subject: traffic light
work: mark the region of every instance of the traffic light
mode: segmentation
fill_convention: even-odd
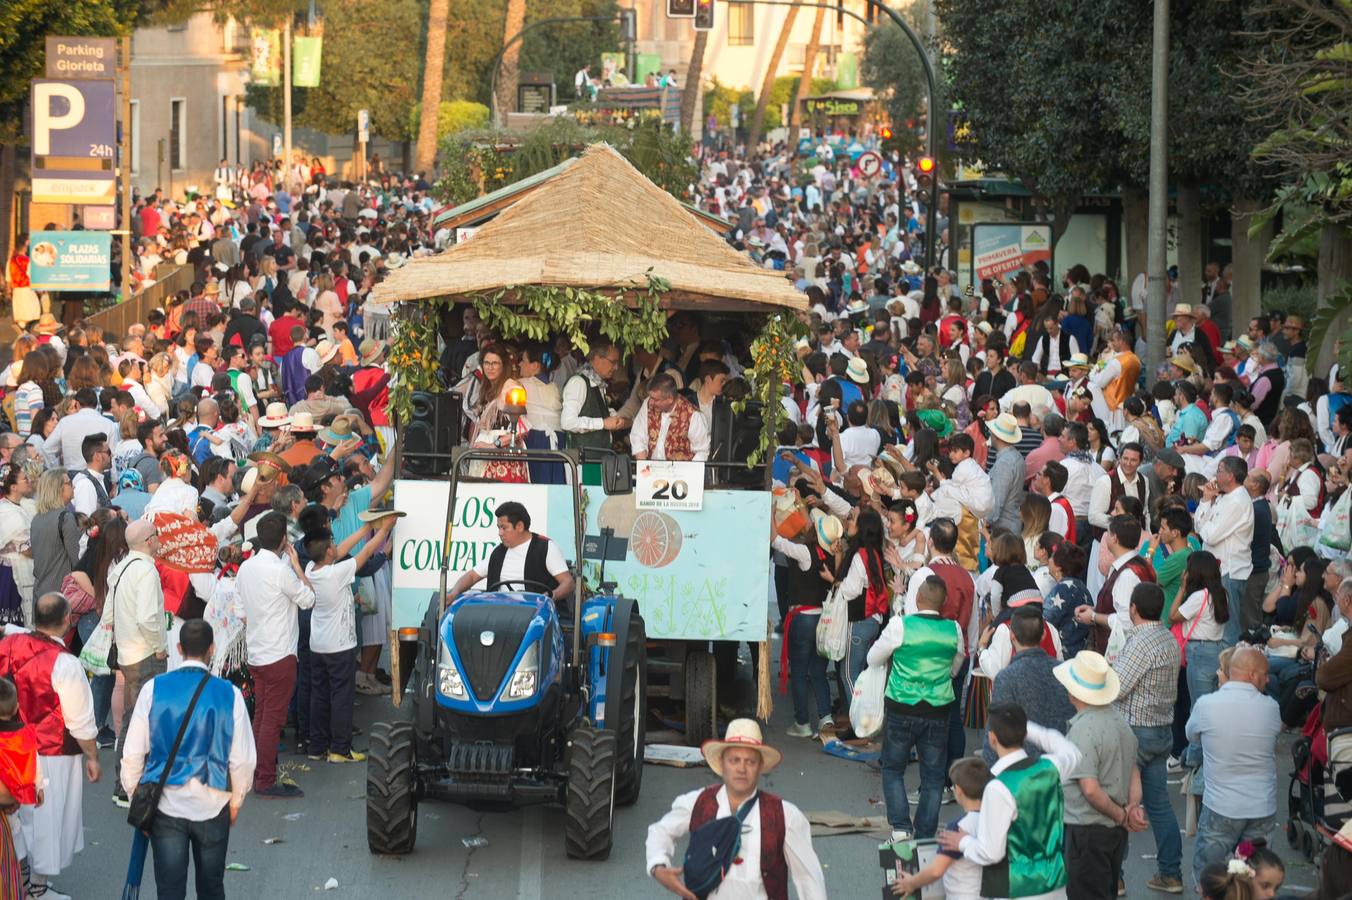
[[[926,156],[921,156],[917,162],[917,169],[919,173],[926,175],[930,175],[934,172],[936,165],[935,161],[932,157]]]
[[[715,18],[714,13],[714,0],[695,0],[694,21],[694,31],[708,31],[713,30]]]
[[[887,126],[883,126],[880,131],[881,140],[887,141],[891,140],[893,136],[893,133],[891,128]]]
[[[667,0],[667,17],[672,18],[691,18],[695,16],[695,0]]]
[[[624,9],[619,12],[622,42],[631,45],[637,41],[636,26],[636,12],[632,9]]]

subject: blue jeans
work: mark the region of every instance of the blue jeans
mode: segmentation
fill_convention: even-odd
[[[1247,579],[1236,580],[1222,575],[1222,585],[1226,592],[1228,604],[1229,618],[1223,626],[1224,631],[1223,640],[1224,646],[1234,646],[1238,643],[1242,630],[1242,624],[1240,612],[1246,588]]]
[[[888,709],[885,715],[881,761],[883,792],[889,824],[893,830],[913,831],[915,838],[931,838],[936,834],[942,789],[944,785],[949,723],[948,715],[931,718],[907,715]],[[920,766],[920,797],[913,828],[904,779],[912,748],[916,748]]]
[[[1200,698],[1218,689],[1218,677],[1219,657],[1226,644],[1220,641],[1206,641],[1190,640],[1186,646],[1186,666],[1190,711]]]
[[[816,630],[820,616],[815,614],[807,615],[799,613],[793,617],[788,634],[784,639],[788,641],[790,672],[789,680],[796,724],[814,724],[823,717],[831,716],[831,695],[827,675],[827,660],[818,654],[816,644]],[[809,702],[815,698],[815,718]]]
[[[1230,858],[1239,844],[1244,841],[1269,840],[1276,826],[1275,814],[1253,819],[1238,819],[1219,815],[1203,804],[1199,817],[1193,860],[1194,878],[1198,879],[1202,871],[1210,864],[1224,862]]]
[[[109,723],[112,697],[115,686],[116,675],[92,676],[90,684],[94,705],[95,722],[101,733],[112,734]],[[88,641],[98,624],[100,616],[96,611],[82,615],[77,624],[77,633],[82,642]]]
[[[1170,725],[1160,726],[1131,726],[1138,740],[1137,764],[1141,771],[1142,798],[1156,843],[1158,871],[1161,876],[1181,878],[1182,844],[1178,822],[1168,795],[1167,774],[1167,760],[1172,748],[1172,734]]]
[[[159,813],[155,818],[151,831],[150,844],[153,855],[154,871],[159,900],[182,900],[186,895],[189,854],[190,850],[195,874],[196,897],[200,900],[224,900],[226,895],[223,882],[230,829],[228,804],[215,818],[204,821],[192,821]]]
[[[850,640],[842,669],[845,674],[844,681],[846,706],[852,693],[854,683],[867,666],[867,653],[881,633],[882,625],[870,616],[862,620],[850,623]]]
[[[294,717],[298,744],[308,744],[310,735],[311,695],[311,655],[309,644],[313,609],[298,611],[297,676],[293,695],[290,702],[289,711]]]
[[[964,658],[960,669],[953,679],[953,687],[955,700],[951,707],[948,726],[947,749],[945,768],[945,787],[952,786],[947,776],[948,768],[965,754],[965,734],[963,712],[963,701],[966,691],[966,683],[970,662],[970,656]]]

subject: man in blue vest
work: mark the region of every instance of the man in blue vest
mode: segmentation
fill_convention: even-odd
[[[239,690],[225,680],[211,675],[208,666],[214,649],[212,628],[202,619],[186,621],[180,631],[181,668],[150,680],[139,695],[124,742],[121,776],[122,786],[130,796],[139,784],[159,781],[194,694],[202,687],[163,791],[150,836],[159,900],[177,900],[186,894],[189,853],[196,862],[196,896],[202,900],[223,900],[225,893],[223,882],[229,834],[252,782],[257,754],[246,706]]]

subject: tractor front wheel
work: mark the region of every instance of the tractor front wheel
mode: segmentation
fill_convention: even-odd
[[[368,846],[371,852],[382,854],[405,854],[413,851],[417,829],[416,757],[414,728],[411,722],[378,722],[372,726],[369,741],[367,779],[367,826]]]
[[[604,860],[612,849],[617,746],[615,732],[599,731],[589,726],[579,726],[571,733],[565,804],[565,845],[567,854],[570,858]]]

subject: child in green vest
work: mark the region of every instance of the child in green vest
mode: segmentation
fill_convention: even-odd
[[[981,897],[990,898],[1030,898],[1034,900],[1062,900],[1066,897],[1065,886],[1062,779],[1068,777],[1082,757],[1080,751],[1061,733],[1028,722],[1024,709],[1015,704],[1001,703],[989,707],[987,721],[989,743],[998,757],[991,769],[992,779],[984,790],[975,831],[941,832],[938,840],[941,850],[960,850],[967,860],[983,866]],[[1044,752],[1040,759],[1032,760],[1023,749],[1028,740]]]

